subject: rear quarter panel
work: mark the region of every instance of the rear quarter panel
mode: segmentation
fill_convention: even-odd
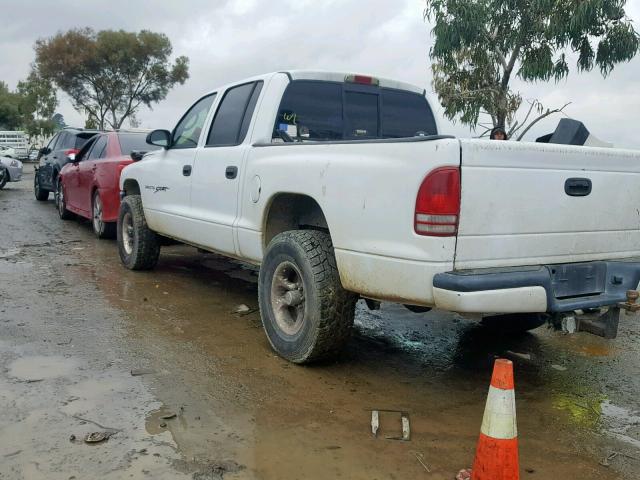
[[[122,157],[109,158],[105,160],[97,162],[97,167],[94,179],[94,188],[99,191],[103,205],[103,220],[106,222],[116,222],[120,205],[120,190],[119,183],[121,170],[120,169],[123,164],[128,165],[134,162],[129,157],[121,156]]]

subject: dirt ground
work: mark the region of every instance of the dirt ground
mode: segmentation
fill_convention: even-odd
[[[169,478],[220,479],[452,479],[456,471],[472,463],[494,357],[504,355],[514,360],[522,479],[640,479],[640,319],[625,316],[618,339],[609,341],[584,334],[568,336],[542,328],[516,339],[488,334],[472,320],[437,311],[417,315],[391,303],[372,313],[359,303],[354,336],[338,361],[307,367],[294,366],[276,356],[268,346],[257,311],[256,270],[185,246],[164,248],[157,270],[144,273],[127,271],[120,265],[115,242],[94,239],[88,222],[59,221],[52,202],[38,203],[32,195],[33,173],[29,165],[24,180],[0,190],[0,479]],[[370,434],[371,409],[408,411],[412,433],[409,443],[384,438],[399,433],[400,417],[385,413],[377,439]],[[82,440],[90,431],[111,434],[109,440],[89,446]],[[251,308],[248,314],[233,313],[241,303]]]

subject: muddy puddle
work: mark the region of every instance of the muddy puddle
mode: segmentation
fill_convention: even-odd
[[[36,356],[32,357],[24,357],[16,359],[8,365],[8,376],[18,379],[31,382],[68,375],[78,368],[77,360],[67,358],[54,356]]]

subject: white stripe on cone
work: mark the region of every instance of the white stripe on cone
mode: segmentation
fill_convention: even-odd
[[[512,439],[517,437],[517,433],[515,403],[515,394],[513,389],[507,390],[500,389],[490,386],[485,409],[481,428],[481,432],[486,436],[497,439]]]

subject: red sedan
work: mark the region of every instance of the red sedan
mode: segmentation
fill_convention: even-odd
[[[122,169],[133,161],[141,158],[142,153],[157,147],[152,147],[145,142],[147,132],[137,132],[117,131],[96,135],[82,148],[73,161],[65,165],[59,175],[60,180],[54,196],[59,215],[63,219],[73,218],[74,214],[91,220],[94,232],[100,238],[114,238],[116,230],[116,223],[120,204],[119,189],[119,180]]]

